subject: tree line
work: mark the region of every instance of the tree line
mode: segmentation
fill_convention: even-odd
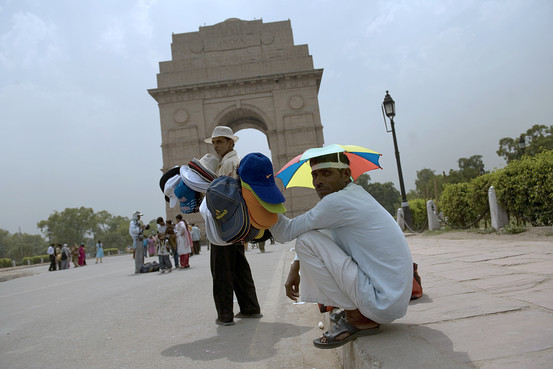
[[[474,155],[468,158],[461,158],[457,161],[458,169],[451,169],[447,172],[437,173],[434,169],[424,168],[417,171],[415,189],[406,194],[409,202],[415,225],[419,229],[426,220],[426,201],[432,199],[437,205],[445,188],[449,185],[468,183],[479,177],[490,173],[486,171],[481,155]],[[553,150],[553,126],[535,125],[514,138],[506,137],[499,139],[499,149],[495,152],[509,164],[520,160],[524,157],[532,157],[548,151]],[[355,181],[374,197],[390,214],[394,215],[401,204],[401,194],[394,186],[392,182],[381,183],[377,182],[371,183],[369,174],[363,174]]]
[[[23,258],[46,254],[48,245],[55,243],[70,245],[84,243],[89,250],[93,250],[96,242],[100,239],[106,247],[124,250],[132,243],[128,232],[130,219],[126,217],[113,215],[104,210],[96,212],[91,208],[80,207],[78,208],[67,208],[61,212],[55,211],[45,220],[38,221],[37,226],[43,235],[32,235],[18,232],[14,234],[0,228],[0,259],[7,258],[21,262]],[[151,229],[156,229],[154,219],[150,223]]]

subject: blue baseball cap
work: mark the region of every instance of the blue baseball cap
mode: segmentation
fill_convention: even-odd
[[[268,203],[275,204],[284,203],[285,199],[276,184],[274,178],[273,167],[269,158],[260,153],[250,153],[241,160],[238,169],[238,174],[241,180],[250,186],[253,191],[259,198]]]
[[[221,237],[224,241],[232,243],[241,241],[246,239],[253,238],[253,233],[257,234],[260,231],[252,229],[246,203],[241,194],[241,185],[239,180],[228,176],[222,176],[215,179],[210,185],[207,190],[206,199],[206,204],[221,232]]]

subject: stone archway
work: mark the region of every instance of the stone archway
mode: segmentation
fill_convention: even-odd
[[[157,76],[158,88],[147,90],[159,105],[162,140],[163,172],[176,165],[186,164],[193,158],[199,158],[212,150],[203,140],[210,135],[216,125],[227,125],[235,131],[247,128],[257,129],[266,135],[275,172],[290,160],[308,148],[323,146],[324,142],[318,102],[318,95],[323,69],[313,69],[313,62],[306,45],[294,45],[290,21],[265,23],[261,20],[247,21],[232,18],[212,26],[200,27],[198,32],[174,34],[171,46],[172,60],[160,63],[160,72]],[[311,208],[318,201],[314,190],[293,188],[283,192],[286,198],[287,215],[296,216]],[[167,217],[174,218],[177,210],[167,208]],[[193,216],[190,221],[203,224],[200,216]]]

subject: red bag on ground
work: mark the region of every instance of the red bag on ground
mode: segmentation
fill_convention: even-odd
[[[413,264],[413,275],[414,273],[411,300],[420,298],[423,294],[423,292],[420,275],[418,273],[418,264],[414,263]]]

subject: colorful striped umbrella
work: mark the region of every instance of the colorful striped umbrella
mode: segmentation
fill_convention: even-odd
[[[276,177],[281,179],[285,188],[294,187],[303,187],[314,188],[312,182],[311,169],[308,159],[328,154],[344,152],[350,161],[350,167],[354,181],[362,174],[368,171],[380,168],[379,161],[381,154],[371,150],[359,146],[351,145],[343,145],[333,144],[320,148],[312,148],[307,150],[290,161],[281,169],[277,172]]]

